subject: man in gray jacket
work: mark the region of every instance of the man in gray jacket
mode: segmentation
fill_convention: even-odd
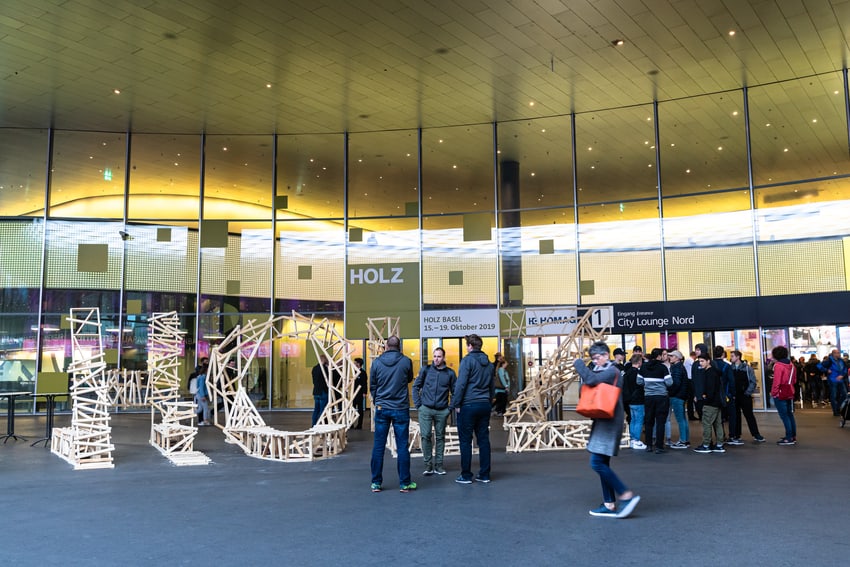
[[[371,376],[370,391],[375,417],[375,428],[373,449],[371,458],[372,492],[382,491],[382,471],[385,448],[390,426],[392,426],[396,441],[398,460],[398,470],[401,492],[405,493],[416,489],[416,483],[412,482],[410,474],[409,433],[409,406],[408,385],[413,380],[411,360],[400,352],[400,341],[398,337],[392,336],[387,339],[385,352],[373,361],[370,372]]]
[[[412,389],[414,405],[417,408],[421,435],[421,444],[424,460],[424,475],[428,476],[434,474],[445,475],[447,471],[443,467],[445,440],[445,432],[449,410],[449,395],[455,386],[456,382],[455,372],[444,363],[445,353],[444,348],[438,347],[433,350],[433,364],[423,367],[415,381]],[[432,424],[436,440],[436,451],[432,455]]]
[[[478,335],[472,334],[465,337],[467,345],[467,355],[461,360],[458,377],[450,404],[458,413],[458,431],[461,459],[461,473],[455,481],[462,484],[471,484],[474,479],[471,470],[472,456],[472,437],[474,431],[479,451],[479,473],[474,477],[477,482],[490,483],[491,462],[489,432],[489,421],[491,409],[491,401],[494,397],[493,366],[487,355],[480,351],[483,343]]]

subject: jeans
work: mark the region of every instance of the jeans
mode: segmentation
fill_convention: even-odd
[[[466,404],[461,406],[458,418],[458,430],[461,458],[461,477],[468,480],[474,478],[471,471],[472,459],[472,437],[474,432],[479,451],[479,478],[490,479],[491,465],[489,431],[490,403],[485,401]]]
[[[685,415],[685,400],[675,397],[670,399],[670,403],[676,420],[678,424],[679,434],[679,441],[684,442],[689,442],[689,422]]]
[[[796,439],[796,422],[793,413],[793,400],[781,400],[773,397],[774,404],[785,429],[785,439]]]
[[[390,426],[392,426],[395,438],[397,450],[397,464],[400,487],[411,483],[410,469],[409,436],[409,412],[407,408],[399,410],[378,409],[375,405],[375,426],[374,441],[371,459],[371,467],[372,483],[382,484],[383,480],[382,474],[385,449]]]
[[[312,426],[315,426],[318,421],[328,402],[328,393],[324,393],[319,395],[314,395],[314,407],[312,415]]]
[[[629,405],[631,418],[629,424],[629,431],[631,441],[640,440],[645,418],[645,410],[644,405]]]
[[[436,410],[423,405],[419,407],[418,415],[421,434],[421,444],[423,455],[425,468],[426,470],[434,466],[439,467],[443,467],[443,462],[445,442],[445,431],[449,412],[448,408]],[[432,423],[436,440],[436,451],[432,453]]]
[[[739,394],[736,397],[736,405],[737,415],[736,430],[733,432],[735,437],[740,438],[742,433],[741,413],[742,413],[747,423],[750,434],[758,440],[762,437],[759,431],[757,422],[753,412],[753,400],[751,395]]]
[[[834,415],[839,415],[840,407],[847,395],[847,387],[845,382],[843,380],[839,381],[829,381],[830,393],[830,401]]]
[[[712,446],[712,432],[714,432],[717,445],[722,445],[723,441],[723,432],[721,408],[707,405],[703,405],[702,410],[703,445],[708,446]]]
[[[617,494],[621,495],[629,490],[610,467],[610,456],[595,453],[591,453],[590,460],[591,469],[599,475],[601,483],[604,503],[615,503]]]
[[[211,412],[207,398],[201,397],[196,394],[195,397],[195,403],[197,404],[198,410],[199,420],[201,415],[203,414],[203,422],[209,422]]]
[[[651,448],[653,435],[654,435],[656,448],[663,449],[665,440],[665,427],[670,409],[668,396],[645,396],[645,403],[644,403],[646,415],[645,421],[646,429],[647,446]]]

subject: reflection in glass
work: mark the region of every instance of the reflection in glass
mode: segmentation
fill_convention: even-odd
[[[125,134],[110,133],[57,131],[54,135],[54,148],[50,194],[50,215],[60,217],[123,218],[126,146]]]
[[[542,207],[561,207],[573,204],[573,182],[570,116],[555,117],[503,123],[498,125],[498,159],[500,166],[500,197],[499,208],[503,210],[521,208],[526,209]]]
[[[398,216],[418,216],[418,157],[417,153],[418,136],[415,130],[352,134],[349,139],[349,185],[348,212],[350,218],[385,215]]]
[[[0,129],[0,215],[8,217],[42,215],[44,208],[46,166],[48,137],[45,130]]]
[[[284,313],[294,309],[301,312],[320,312],[341,310],[344,298],[345,270],[345,245],[347,235],[341,223],[328,221],[291,221],[278,223],[278,238],[276,243],[275,312]]]
[[[585,113],[576,116],[576,136],[578,191],[579,204],[598,203],[617,203],[632,199],[657,198],[655,140],[652,106],[637,106],[628,108]]]
[[[440,214],[448,212],[479,212],[495,210],[493,171],[493,125],[476,125],[426,129],[422,133],[423,207],[423,214]]]
[[[306,218],[342,218],[344,214],[344,137],[340,134],[313,135],[278,135],[277,178],[277,197],[286,197],[286,207],[275,209],[279,220],[294,220]]]
[[[130,162],[130,176],[128,192],[128,218],[133,219],[197,219],[199,213],[201,136],[195,135],[134,134],[132,138]]]
[[[760,186],[793,181],[847,175],[850,171],[847,149],[847,131],[843,79],[840,72],[837,72],[751,88],[749,92],[750,124],[754,186]],[[833,194],[808,195],[806,201],[832,200]],[[840,198],[846,199],[850,194],[847,184],[842,184]]]
[[[204,179],[204,207],[203,218],[208,219],[251,219],[256,220],[271,219],[272,194],[273,150],[273,138],[269,136],[229,136],[209,135],[206,139]]]

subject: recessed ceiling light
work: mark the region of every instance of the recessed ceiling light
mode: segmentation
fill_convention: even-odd
[[[271,83],[267,83],[266,86],[267,88],[271,88],[272,86],[272,84]]]
[[[733,116],[737,116],[738,115],[738,111],[733,111],[732,114]]]
[[[457,165],[453,165],[453,167],[452,165],[453,169],[457,169]]]
[[[835,90],[834,93],[836,95],[840,94],[839,93],[839,90]]]
[[[723,149],[723,147],[722,146],[718,146],[717,150],[720,151],[724,150]]]
[[[120,90],[116,88],[117,89],[113,89],[113,93],[117,95],[121,94],[121,92]]]
[[[228,151],[228,149],[226,146],[222,148],[222,151]]]
[[[530,176],[531,175],[533,177],[536,175],[535,172],[531,172]]]
[[[788,148],[784,148],[783,151],[784,152],[788,152],[789,150]]]
[[[544,129],[541,129],[542,134],[543,133],[547,132],[546,131],[545,127]]]
[[[766,127],[770,127],[771,125],[770,123],[766,123],[765,126]]]
[[[592,147],[588,147],[587,149],[588,151],[592,151],[593,148]]]
[[[812,119],[812,123],[817,123],[817,119],[815,118],[816,119]]]
[[[688,174],[692,171],[690,169],[686,169],[685,172],[685,173],[689,173]]]
[[[671,143],[670,145],[671,147],[675,147],[675,143]]]
[[[736,31],[734,30],[730,30],[728,33],[729,36],[734,36],[736,33]]]
[[[611,41],[612,45],[617,46],[621,46],[624,44],[624,40],[620,39],[615,39]]]
[[[443,139],[439,139],[438,142],[439,143],[443,143]]]
[[[532,107],[536,104],[535,103],[534,101],[530,101],[529,104],[530,107]]]

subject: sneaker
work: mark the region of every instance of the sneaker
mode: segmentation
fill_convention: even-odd
[[[442,466],[438,465],[434,467],[434,473],[438,475],[445,475],[446,471]]]
[[[661,454],[666,453],[666,450],[662,448],[656,448],[654,452],[656,454]]]
[[[745,443],[738,438],[733,438],[729,440],[728,439],[727,444],[735,446],[741,446],[745,444]]]
[[[796,440],[783,438],[784,439],[780,439],[777,443],[777,445],[784,446],[789,446],[794,445],[796,444]]]
[[[609,517],[614,518],[618,517],[616,510],[612,510],[608,508],[603,504],[596,509],[588,511],[590,515],[600,517]]]
[[[759,437],[755,437],[754,440],[757,443],[763,443],[767,440],[764,437],[760,436]]]
[[[671,445],[672,444],[670,439],[667,439],[665,442],[665,446],[670,447]]]
[[[424,477],[425,476],[429,476],[434,474],[434,468],[430,465],[428,465],[423,472]]]
[[[687,449],[687,445],[681,441],[677,441],[677,442],[670,445],[670,448],[673,449],[680,450]]]
[[[723,444],[717,444],[716,446],[712,446],[711,448],[711,452],[718,453],[725,453],[726,451],[723,446]]]
[[[417,489],[417,485],[415,482],[411,482],[407,484],[402,484],[400,487],[400,492],[403,493],[407,493],[411,491],[415,491]]]
[[[637,450],[641,450],[646,449],[646,445],[640,440],[639,439],[637,440],[633,440],[630,442],[631,448]]]
[[[693,449],[695,452],[705,454],[710,453],[713,451],[710,447],[703,444]]]
[[[616,516],[618,518],[625,518],[629,516],[632,512],[640,500],[640,496],[634,495],[631,499],[620,501],[621,506],[620,510],[617,511]]]
[[[455,479],[456,484],[457,483],[464,484],[472,484],[472,479],[467,478],[461,475]]]
[[[490,478],[479,476],[481,475],[476,475],[474,479],[476,482],[485,483],[489,483],[491,482]]]
[[[371,486],[371,491],[374,493],[380,492],[382,491],[382,487],[380,483],[372,483]]]

